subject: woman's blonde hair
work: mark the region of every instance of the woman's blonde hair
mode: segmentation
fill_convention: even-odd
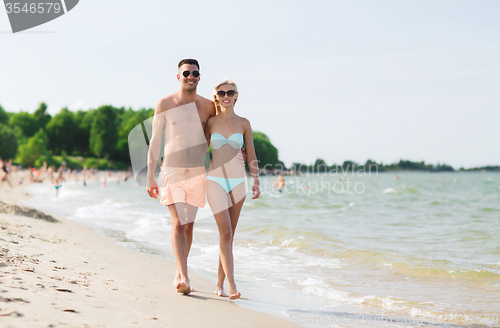
[[[224,80],[220,82],[214,87],[214,91],[213,95],[215,107],[216,109],[216,115],[217,115],[221,112],[220,107],[220,105],[216,98],[218,90],[218,88],[224,85],[229,85],[233,86],[236,93],[238,93],[238,89],[237,86],[234,81],[233,81],[229,79],[224,79]],[[236,98],[234,104],[236,104],[237,99]]]

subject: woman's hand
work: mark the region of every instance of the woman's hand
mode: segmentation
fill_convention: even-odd
[[[252,187],[252,193],[253,195],[252,199],[256,199],[260,197],[260,183],[254,183]]]
[[[148,187],[147,185],[146,190],[148,194],[151,198],[153,198],[157,199],[159,195],[159,190],[156,182],[153,178],[153,180],[148,182]]]

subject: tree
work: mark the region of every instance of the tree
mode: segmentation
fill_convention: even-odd
[[[48,138],[44,131],[41,128],[35,135],[29,138],[27,143],[20,146],[19,149],[18,161],[24,166],[27,167],[34,166],[36,160],[42,156],[47,150],[48,142]]]
[[[19,141],[23,139],[28,138],[34,135],[40,128],[37,122],[34,117],[30,114],[22,111],[22,112],[12,114],[9,120],[9,123],[19,135],[17,135]],[[18,129],[14,128],[18,127]]]
[[[294,162],[293,164],[292,162],[291,170],[294,170],[295,172],[299,172],[299,173],[304,171],[304,169],[306,166],[304,164],[296,162]]]
[[[34,112],[33,116],[35,120],[40,128],[45,129],[45,128],[47,124],[51,119],[51,115],[47,113],[47,105],[43,102],[42,101],[39,105],[38,109]]]
[[[345,171],[353,170],[358,164],[356,162],[349,160],[347,160],[343,162],[342,166]]]
[[[0,106],[0,124],[8,124],[9,122],[9,114],[5,111],[1,105]]]
[[[16,155],[18,147],[18,141],[16,136],[13,130],[8,126],[0,123],[0,157],[4,158],[4,159],[8,160],[12,158]]]
[[[90,132],[92,124],[96,110],[84,111],[80,110],[74,115],[76,125],[78,126],[74,144],[73,153],[76,153],[82,156],[90,156],[91,154],[89,146]]]
[[[129,147],[128,142],[128,137],[131,130],[142,122],[146,120],[151,117],[151,111],[144,109],[137,111],[133,111],[130,109],[122,115],[121,122],[118,128],[118,138],[116,148],[117,151],[116,158],[121,161],[130,161]]]
[[[328,167],[326,163],[323,159],[317,159],[314,165],[314,172],[317,172],[324,173],[328,171]]]
[[[46,129],[49,140],[50,149],[53,150],[55,154],[60,154],[63,150],[70,153],[74,146],[75,138],[78,132],[78,127],[75,121],[74,117],[74,113],[70,111],[66,108],[63,108],[59,113],[52,117],[46,126]]]
[[[116,122],[117,116],[115,110],[112,106],[102,106],[98,108],[91,126],[90,135],[90,149],[92,153],[100,158],[105,157],[107,160],[114,152],[117,139],[117,133]]]
[[[263,167],[274,168],[278,161],[278,150],[272,144],[269,139],[264,133],[258,132],[253,132],[253,141],[257,158],[259,162],[259,168],[265,168]]]
[[[454,171],[456,170],[452,167],[446,164],[438,164],[436,168],[434,169],[437,171]]]

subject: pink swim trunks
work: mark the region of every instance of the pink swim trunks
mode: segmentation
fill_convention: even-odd
[[[173,167],[162,167],[160,170],[159,180],[160,198],[160,204],[165,205],[170,205],[176,203],[187,203],[196,207],[204,207],[206,203],[206,178],[207,176],[205,167],[200,167],[185,168]]]

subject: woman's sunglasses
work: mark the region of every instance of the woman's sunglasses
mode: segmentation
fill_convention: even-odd
[[[227,91],[217,91],[217,94],[219,98],[223,98],[227,94],[228,97],[234,97],[234,96],[236,92],[235,90],[228,90],[230,91],[225,92]]]
[[[192,74],[195,78],[199,77],[200,74],[199,71],[195,70],[196,71],[191,72],[187,70],[183,72],[183,76],[186,77],[188,77],[192,72]]]

